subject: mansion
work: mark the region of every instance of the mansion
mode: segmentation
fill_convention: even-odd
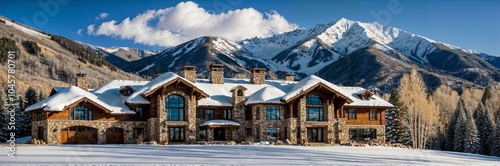
[[[366,141],[385,142],[385,110],[394,106],[361,87],[348,87],[338,86],[314,75],[295,81],[293,75],[289,74],[282,80],[265,80],[265,69],[255,68],[251,70],[250,79],[223,78],[225,68],[221,65],[212,64],[209,70],[209,79],[197,79],[195,66],[183,66],[178,74],[169,72],[149,81],[114,80],[95,89],[89,89],[86,75],[81,73],[77,75],[76,86],[62,87],[54,87],[48,98],[30,106],[25,111],[32,112],[32,137],[53,144],[133,144],[144,141],[155,141],[159,143],[193,143],[199,141],[232,141],[239,142],[247,140],[260,141],[286,141],[291,144],[300,144],[312,142],[335,143],[345,143],[351,141]]]

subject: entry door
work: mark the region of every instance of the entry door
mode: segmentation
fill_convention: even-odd
[[[43,128],[42,126],[39,126],[37,132],[37,139],[42,140],[44,140],[43,133],[44,133]]]
[[[311,142],[323,142],[323,129],[321,128],[309,128],[307,129],[308,141]]]
[[[225,129],[223,128],[215,128],[214,131],[214,140],[219,141],[224,141],[225,139]]]

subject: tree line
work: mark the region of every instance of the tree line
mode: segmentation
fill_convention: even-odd
[[[33,87],[29,87],[25,92],[23,96],[18,97],[19,108],[15,110],[15,134],[16,138],[30,136],[32,135],[31,131],[32,127],[31,128],[32,118],[30,112],[23,112],[26,108],[42,100],[46,97],[41,90],[38,93]],[[9,130],[8,125],[10,121],[10,117],[4,107],[0,107],[0,142],[4,142],[9,139],[11,130]],[[6,96],[6,89],[2,88],[0,91],[0,105],[3,106],[5,102]]]
[[[399,143],[421,149],[434,149],[488,155],[500,156],[500,118],[498,118],[500,105],[497,105],[500,101],[496,93],[500,88],[495,90],[495,95],[492,95],[491,88],[488,87],[483,90],[464,90],[460,98],[458,92],[445,85],[437,88],[435,92],[427,89],[421,75],[416,70],[412,70],[411,73],[405,75],[401,78],[399,88],[392,91],[388,97],[389,102],[394,105],[394,109],[389,109],[386,113],[386,141],[392,143]]]

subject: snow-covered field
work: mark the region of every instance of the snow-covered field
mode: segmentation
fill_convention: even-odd
[[[500,158],[496,157],[450,152],[427,150],[420,150],[378,147],[309,147],[297,146],[241,145],[228,146],[218,145],[183,145],[161,146],[137,145],[74,145],[52,146],[30,146],[27,145],[18,147],[17,151],[17,155],[16,159],[7,157],[7,148],[1,148],[0,165],[25,164],[31,165],[76,164],[102,164],[106,165],[135,164],[189,164],[232,165],[260,164],[271,165],[311,165],[321,164],[336,165],[391,165],[395,164],[416,165],[435,165],[439,164],[450,165],[500,165]]]

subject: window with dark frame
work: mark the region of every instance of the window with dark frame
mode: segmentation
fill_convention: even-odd
[[[170,121],[183,121],[185,120],[184,111],[184,98],[178,95],[171,95],[166,98],[166,104],[167,120]]]
[[[136,115],[141,118],[143,117],[143,112],[142,107],[137,107],[136,110]]]
[[[133,139],[139,139],[139,138],[143,139],[145,138],[144,135],[144,128],[134,128],[133,131],[134,132],[133,135]]]
[[[275,127],[267,127],[266,130],[266,136],[267,136],[266,140],[271,141],[279,140],[280,138],[280,131],[279,129],[281,128]]]
[[[377,111],[375,110],[370,110],[370,120],[377,120]]]
[[[349,109],[348,119],[351,120],[355,120],[356,118],[356,110],[352,109],[350,111]]]
[[[318,95],[309,95],[306,99],[306,121],[325,121],[324,115],[323,104],[322,100],[321,99]]]
[[[376,130],[377,129],[367,128],[353,128],[349,129],[349,138],[350,140],[359,141],[367,141],[377,139]]]
[[[266,109],[266,119],[271,120],[279,120],[280,118],[280,107],[274,106],[267,106]]]
[[[232,120],[232,111],[230,110],[224,110],[224,119],[227,120]]]
[[[172,142],[183,142],[185,139],[185,128],[183,127],[170,127],[168,128],[169,136],[169,141]]]
[[[207,118],[207,119],[211,119],[209,120],[214,119],[214,111],[212,110],[206,110]]]
[[[244,90],[238,89],[237,92],[237,96],[244,96],[243,91]]]
[[[205,129],[200,129],[198,132],[198,138],[201,140],[206,140],[207,138],[207,130]]]
[[[70,120],[92,120],[92,112],[90,110],[83,106],[77,106],[71,109],[70,110]]]

